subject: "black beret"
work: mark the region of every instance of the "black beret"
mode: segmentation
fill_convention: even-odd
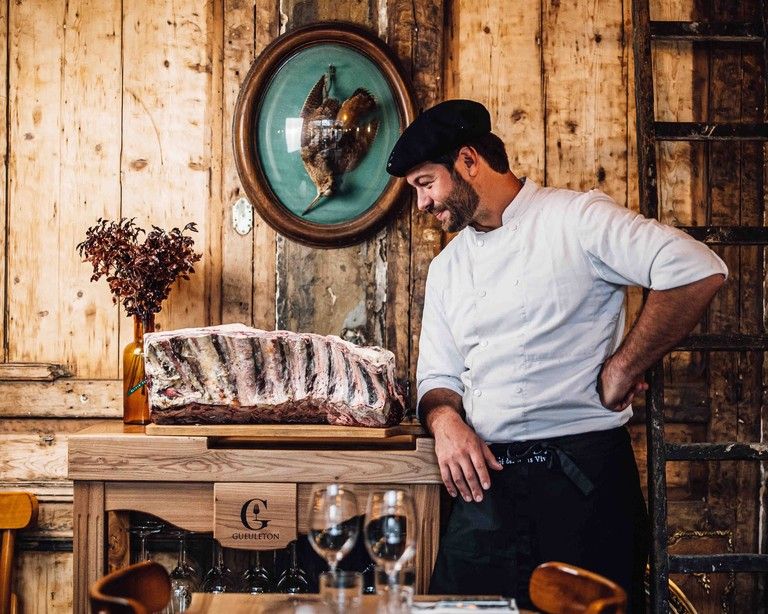
[[[424,111],[407,127],[394,146],[387,163],[387,172],[393,176],[404,177],[415,166],[434,159],[476,138],[489,133],[491,129],[490,114],[482,104],[469,100],[456,99],[442,102]]]

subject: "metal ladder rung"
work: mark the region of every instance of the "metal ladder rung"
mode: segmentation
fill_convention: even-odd
[[[694,461],[735,460],[768,460],[768,444],[736,442],[724,442],[720,443],[665,443],[665,461],[671,461],[675,460]]]
[[[672,351],[768,351],[768,335],[760,334],[739,334],[735,333],[717,334],[709,333],[705,334],[691,335],[679,343]]]
[[[761,25],[748,22],[741,23],[735,22],[693,22],[671,21],[650,21],[650,32],[652,40],[707,42],[761,43],[763,39]]]
[[[656,139],[662,141],[763,141],[768,140],[768,123],[726,123],[704,122],[653,122]]]
[[[726,226],[678,226],[677,228],[685,232],[696,239],[711,245],[768,245],[768,227]]]
[[[669,571],[675,573],[702,573],[731,572],[768,572],[768,554],[752,554],[735,553],[731,554],[699,555],[669,555]]]

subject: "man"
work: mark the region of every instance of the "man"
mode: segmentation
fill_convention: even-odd
[[[608,576],[626,589],[636,611],[644,611],[642,581],[648,550],[647,514],[626,425],[634,396],[647,388],[642,375],[697,324],[728,272],[716,254],[681,232],[628,211],[597,190],[586,193],[542,187],[512,174],[503,143],[491,131],[489,111],[474,101],[452,99],[425,111],[406,129],[394,147],[386,169],[416,188],[418,209],[436,216],[445,231],[460,232],[429,265],[417,373],[419,418],[432,434],[443,482],[455,502],[439,551],[430,589],[433,593],[510,594],[528,605],[527,584],[534,567],[547,559],[568,562]],[[623,341],[625,288],[631,284],[651,289],[640,317]]]

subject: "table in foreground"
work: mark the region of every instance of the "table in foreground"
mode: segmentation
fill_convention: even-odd
[[[148,435],[143,427],[123,427],[122,423],[105,421],[69,437],[69,476],[74,482],[74,612],[88,612],[88,587],[111,568],[123,566],[130,560],[125,529],[128,511],[148,513],[184,529],[197,532],[212,532],[214,516],[214,486],[223,483],[295,483],[297,487],[297,529],[306,534],[309,495],[314,483],[344,482],[353,485],[362,503],[370,490],[386,486],[407,488],[416,501],[420,536],[416,554],[417,591],[425,592],[436,554],[439,539],[440,495],[441,479],[434,452],[434,440],[420,435],[404,436],[383,441],[363,441],[350,438],[293,441],[285,437],[251,438],[207,435],[210,429],[200,428],[201,435]]]
[[[268,614],[289,605],[293,602],[312,604],[319,603],[319,595],[294,596],[277,594],[251,595],[238,593],[218,594],[194,593],[191,606],[185,614]],[[365,595],[363,599],[362,614],[376,614],[378,599],[377,595]],[[496,613],[505,611],[498,609],[479,609],[465,608],[468,614]],[[415,602],[434,601],[440,597],[427,595],[415,597]],[[414,608],[416,614],[422,613],[439,612],[439,610],[423,609],[418,610]],[[528,610],[519,610],[520,614],[533,614]],[[505,610],[511,614],[514,610]],[[451,596],[455,600],[458,596]]]

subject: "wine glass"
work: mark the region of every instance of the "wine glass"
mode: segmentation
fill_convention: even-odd
[[[218,541],[214,540],[214,562],[213,566],[204,579],[202,587],[202,592],[213,593],[219,593],[232,592],[235,590],[236,584],[234,577],[230,569],[224,564],[223,555],[223,549]]]
[[[150,559],[146,545],[147,537],[153,534],[159,533],[162,529],[164,525],[161,521],[150,518],[143,518],[126,530],[139,538],[139,550],[137,555],[133,561],[135,563],[142,562]]]
[[[203,577],[203,571],[200,565],[190,553],[189,538],[193,539],[192,551],[194,552],[194,548],[195,538],[199,538],[202,536],[192,531],[184,530],[178,530],[181,534],[182,546],[184,550],[184,566],[191,570],[194,583],[196,587],[200,587],[202,585]]]
[[[261,551],[255,551],[255,565],[251,565],[243,572],[241,580],[240,591],[245,593],[254,594],[259,594],[271,592],[272,580],[268,571],[261,563]]]
[[[362,570],[363,578],[363,594],[376,594],[376,590],[375,575],[377,566],[375,562],[371,562]]]
[[[375,491],[370,494],[367,502],[364,533],[366,547],[372,559],[382,566],[389,579],[390,587],[396,586],[399,571],[415,554],[417,535],[417,524],[414,504],[411,496],[406,490],[392,489],[384,491]]]
[[[192,594],[198,587],[198,583],[195,569],[188,561],[186,553],[186,541],[187,531],[183,530],[176,530],[169,533],[177,538],[179,545],[179,552],[176,566],[169,574],[171,585],[171,599],[169,605],[165,611],[169,614],[176,614],[184,611],[189,608],[191,602]]]
[[[277,591],[281,593],[296,594],[306,593],[310,592],[310,588],[309,583],[304,572],[298,565],[296,546],[295,540],[290,543],[289,548],[291,560],[290,565],[282,574],[277,584]]]
[[[357,518],[358,510],[355,494],[345,486],[337,484],[329,485],[315,488],[310,498],[308,538],[313,549],[327,561],[331,573],[335,573],[338,563],[352,550],[358,534],[358,522]]]

